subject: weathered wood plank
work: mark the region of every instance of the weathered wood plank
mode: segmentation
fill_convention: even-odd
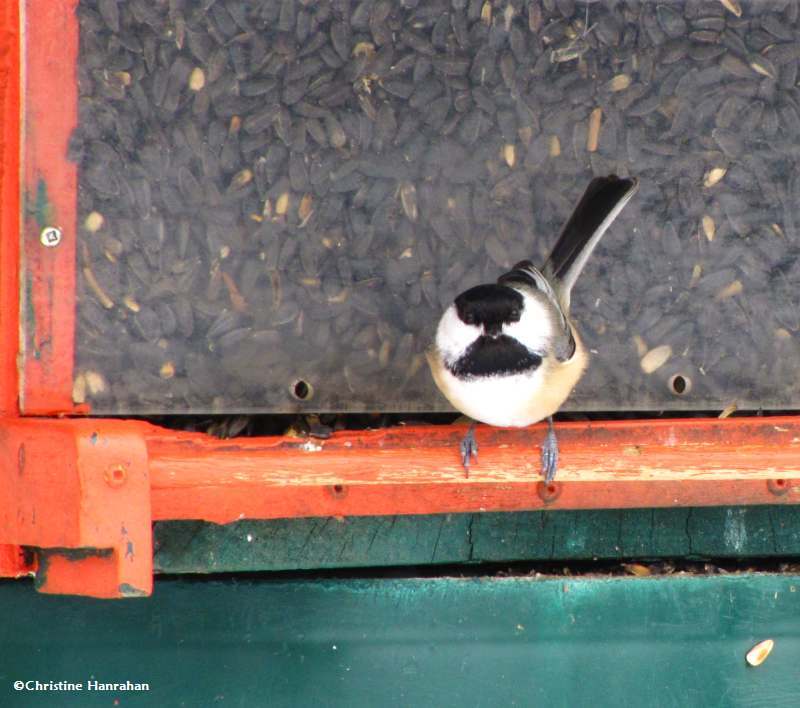
[[[684,557],[735,558],[800,555],[800,511],[795,507],[767,506],[763,507],[529,512],[378,517],[320,518],[238,522],[224,526],[198,522],[162,522],[155,525],[155,568],[161,572],[205,572],[451,564],[458,563]]]
[[[282,437],[220,440],[201,434],[155,429],[147,433],[154,520],[198,519],[222,523],[248,518],[267,519],[324,516],[360,516],[552,509],[588,509],[676,507],[797,503],[800,497],[800,424],[798,417],[782,416],[770,418],[633,420],[558,423],[560,464],[556,482],[546,485],[541,481],[539,451],[547,424],[538,424],[524,429],[476,428],[481,457],[466,478],[457,449],[467,426],[402,426],[369,431],[342,431],[325,440]]]

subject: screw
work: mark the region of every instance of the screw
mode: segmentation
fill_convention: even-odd
[[[767,485],[769,492],[776,496],[782,496],[788,493],[790,488],[786,479],[771,479],[767,481]]]
[[[334,498],[339,499],[344,498],[347,494],[347,490],[345,486],[340,484],[334,484],[329,489],[331,494]]]
[[[554,482],[547,483],[543,482],[537,482],[537,495],[547,504],[551,503],[557,500],[561,493],[562,487],[560,483]]]
[[[63,234],[62,230],[58,227],[49,226],[42,229],[40,236],[40,241],[43,246],[48,247],[55,247],[60,244]]]
[[[127,481],[127,470],[124,464],[117,464],[106,470],[104,474],[104,478],[107,484],[112,487],[120,487]]]

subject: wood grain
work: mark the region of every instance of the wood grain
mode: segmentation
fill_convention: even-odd
[[[154,519],[201,519],[223,522],[246,518],[284,518],[304,516],[443,513],[461,511],[616,508],[782,503],[797,502],[800,492],[800,424],[792,417],[716,420],[699,419],[558,424],[557,429],[561,453],[557,483],[546,488],[539,474],[539,446],[546,432],[543,424],[520,430],[478,426],[479,459],[466,478],[459,462],[458,446],[466,426],[420,426],[338,434],[327,440],[284,438],[256,438],[222,441],[198,434],[160,431],[148,439]]]

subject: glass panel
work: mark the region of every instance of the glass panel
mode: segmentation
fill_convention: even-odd
[[[642,186],[590,261],[573,294],[572,313],[593,355],[590,369],[565,407],[570,410],[715,409],[736,401],[742,407],[794,407],[800,402],[797,218],[799,117],[797,3],[714,1],[676,3],[472,0],[309,2],[286,0],[147,1],[81,0],[77,8],[80,36],[78,69],[79,119],[68,156],[79,165],[75,387],[96,412],[446,410],[423,355],[442,310],[459,291],[494,279],[522,257],[541,262],[592,175],[638,175]]]

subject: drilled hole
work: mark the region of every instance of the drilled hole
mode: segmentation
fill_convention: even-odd
[[[337,484],[333,486],[333,491],[337,494],[341,494],[343,491],[343,485],[339,484]]]
[[[691,388],[691,379],[681,374],[676,374],[669,379],[669,387],[672,393],[676,395],[681,396],[689,392]]]
[[[104,473],[104,478],[107,484],[111,485],[113,487],[119,487],[125,483],[127,475],[127,471],[121,464],[108,469]]]
[[[547,504],[554,502],[561,495],[561,489],[558,483],[552,482],[547,483],[545,482],[539,482],[537,485],[537,495]]]
[[[789,480],[779,478],[777,479],[772,479],[767,481],[768,490],[773,494],[779,496],[787,494],[791,488]]]
[[[300,400],[306,400],[312,397],[313,391],[313,386],[301,379],[294,382],[292,386],[292,393],[294,397]]]

